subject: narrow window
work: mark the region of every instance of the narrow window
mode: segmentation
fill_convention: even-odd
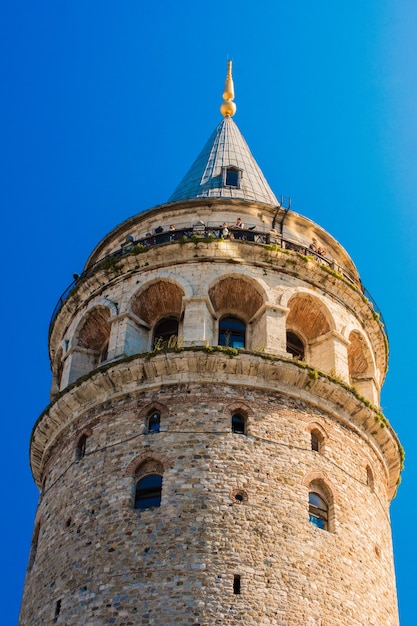
[[[245,421],[244,417],[240,414],[236,413],[232,415],[232,433],[237,434],[245,434]]]
[[[162,319],[155,327],[154,332],[153,347],[161,349],[172,348],[177,346],[178,338],[178,333],[179,323],[177,319],[172,317]]]
[[[304,360],[305,353],[304,344],[300,337],[293,332],[287,330],[286,339],[286,351],[290,353],[294,359],[300,360]]]
[[[316,432],[312,431],[314,432],[311,432],[311,447],[312,451],[319,452],[320,450],[320,445],[319,438]]]
[[[235,317],[224,317],[219,324],[219,336],[218,345],[227,347],[238,348],[245,348],[245,340],[246,328],[245,324]]]
[[[309,492],[309,521],[315,526],[321,529],[326,530],[328,529],[328,505],[324,500],[318,493],[314,492]]]
[[[59,390],[60,388],[62,378],[64,366],[64,364],[61,359],[58,361],[57,368],[57,375],[56,373],[57,380],[57,384]]]
[[[161,417],[159,412],[155,411],[150,414],[148,421],[148,432],[151,433],[159,433],[160,431],[160,423]]]
[[[28,569],[31,570],[35,561],[38,547],[39,535],[40,529],[40,525],[38,522],[35,527],[30,550],[28,566]]]
[[[233,593],[236,594],[240,594],[241,592],[241,577],[242,576],[234,574],[233,585]]]
[[[135,509],[144,509],[152,507],[159,507],[161,502],[162,484],[162,476],[155,474],[149,474],[138,481],[136,486],[135,501]]]
[[[62,600],[60,599],[56,601],[55,610],[54,619],[56,622],[61,612],[61,608]]]
[[[86,453],[86,448],[88,436],[84,433],[79,439],[76,447],[75,454],[75,460],[78,461],[84,458],[84,457]]]
[[[369,465],[366,467],[367,479],[367,484],[371,491],[374,491],[374,478],[373,473]]]
[[[108,348],[109,344],[108,339],[103,346],[99,357],[99,363],[102,363],[107,360],[108,356]]]

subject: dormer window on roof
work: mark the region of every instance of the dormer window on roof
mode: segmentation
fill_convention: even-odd
[[[242,170],[234,166],[228,166],[226,167],[222,167],[222,176],[223,186],[232,187],[238,189],[240,188]]]

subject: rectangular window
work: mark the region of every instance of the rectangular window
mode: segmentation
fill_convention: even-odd
[[[233,593],[236,594],[240,594],[241,592],[241,576],[239,575],[234,575],[233,586]]]
[[[238,171],[228,169],[226,173],[226,185],[229,186],[238,187]]]
[[[234,166],[222,166],[222,182],[223,186],[239,189],[241,182],[242,170]]]

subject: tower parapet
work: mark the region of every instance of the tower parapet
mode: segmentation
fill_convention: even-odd
[[[53,374],[51,401],[34,426],[31,441],[31,468],[41,492],[19,624],[65,623],[204,624],[263,624],[398,624],[389,509],[399,478],[403,456],[398,438],[379,408],[379,398],[387,367],[387,336],[379,315],[367,297],[355,265],[341,245],[319,225],[279,204],[226,108],[222,122],[168,203],[143,212],[116,227],[92,252],[81,275],[61,299],[51,322],[49,345]],[[224,97],[229,104],[233,97],[230,65]]]

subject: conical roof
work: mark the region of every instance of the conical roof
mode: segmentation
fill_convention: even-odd
[[[169,199],[169,202],[173,202],[198,198],[232,198],[277,205],[279,204],[254,158],[246,142],[237,126],[230,116],[225,116],[217,127],[188,172]]]

